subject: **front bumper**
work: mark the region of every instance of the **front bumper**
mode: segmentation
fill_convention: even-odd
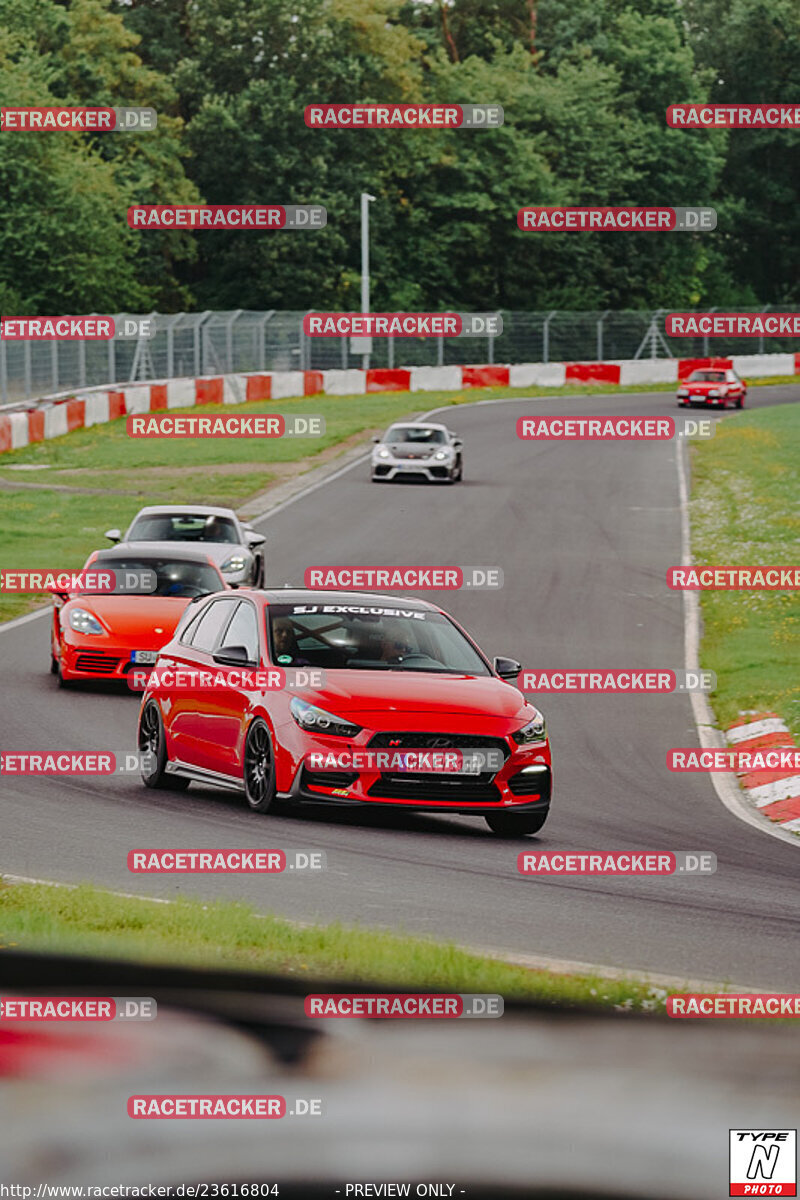
[[[60,649],[60,665],[64,678],[71,681],[109,680],[126,683],[128,674],[133,670],[149,672],[153,665],[134,664],[131,658],[132,650],[128,647],[116,646],[107,644],[108,639],[103,639],[105,643],[100,649],[95,645],[84,645],[69,643],[62,643]],[[157,647],[137,646],[141,650],[155,650]]]
[[[455,735],[455,745],[504,750],[505,760],[500,770],[484,772],[477,776],[457,774],[309,768],[304,758],[295,761],[289,789],[278,793],[283,801],[425,811],[448,811],[466,815],[482,815],[497,811],[546,812],[549,808],[552,790],[552,774],[548,742],[521,748],[504,738]],[[411,748],[415,738],[426,735],[372,734],[368,744],[371,748],[388,745],[387,738],[408,738],[403,748]],[[326,744],[319,743],[307,746],[307,752],[318,750],[331,753],[330,739]]]
[[[393,459],[387,460],[375,459],[372,463],[372,479],[390,481],[400,478],[422,478],[430,482],[435,482],[450,479],[455,465],[454,461],[443,461],[435,462],[430,459],[400,460]]]

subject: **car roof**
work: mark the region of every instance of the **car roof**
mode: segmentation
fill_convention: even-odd
[[[141,516],[148,515],[162,514],[166,515],[191,514],[201,516],[224,516],[232,518],[237,517],[233,509],[221,507],[194,504],[178,505],[165,505],[144,506],[136,515],[131,523]]]
[[[448,427],[444,424],[421,421],[406,421],[400,421],[392,422],[388,428],[422,428],[434,430],[442,430],[449,433]]]
[[[112,547],[103,549],[97,552],[97,559],[106,560],[122,554],[134,555],[138,558],[146,558],[161,559],[167,557],[177,560],[194,562],[210,565],[208,554],[196,549],[184,548],[182,543],[166,542],[148,542],[130,541],[119,543]]]
[[[321,589],[305,589],[288,587],[282,589],[272,588],[255,591],[254,589],[237,589],[239,593],[251,592],[266,599],[268,604],[345,604],[374,605],[379,604],[386,607],[399,607],[416,611],[425,611],[440,612],[438,606],[427,601],[390,594],[374,593],[358,591],[337,591]]]

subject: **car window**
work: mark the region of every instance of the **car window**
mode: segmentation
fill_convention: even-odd
[[[192,645],[194,649],[210,653],[214,649],[220,633],[231,616],[234,608],[239,601],[227,598],[211,602],[201,615],[193,629],[183,640],[188,644]]]
[[[384,440],[389,443],[409,443],[423,445],[442,444],[447,440],[444,431],[422,427],[404,427],[391,427],[388,431]]]
[[[162,514],[145,515],[136,519],[128,534],[128,541],[152,541],[207,542],[234,544],[240,544],[240,537],[235,523],[230,519],[223,516],[186,513],[182,514]]]
[[[247,648],[248,658],[251,662],[258,662],[260,658],[258,630],[257,620],[254,608],[249,602],[241,601],[224,634],[219,646],[220,650],[235,646],[243,646]]]

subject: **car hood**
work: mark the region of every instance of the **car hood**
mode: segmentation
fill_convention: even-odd
[[[476,719],[486,732],[500,732],[525,721],[529,712],[525,699],[515,687],[496,678],[414,672],[343,670],[327,672],[325,688],[303,691],[303,697],[335,713],[381,729],[430,727],[429,721],[418,719],[434,715]]]
[[[190,598],[153,596],[94,595],[73,597],[62,609],[62,624],[68,629],[68,614],[71,609],[82,608],[94,614],[110,635],[118,639],[136,638],[136,648],[147,649],[152,647],[159,648],[170,639],[185,608],[190,602]],[[101,635],[88,635],[93,644],[98,643],[97,649],[102,650]]]

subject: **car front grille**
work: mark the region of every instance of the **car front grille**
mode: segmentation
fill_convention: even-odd
[[[81,653],[76,656],[75,670],[101,674],[114,674],[121,660],[119,657],[106,655],[101,653]]]
[[[504,761],[510,756],[510,749],[504,738],[458,733],[437,733],[401,731],[397,732],[389,731],[374,734],[368,744],[369,748],[414,749],[495,749],[501,751]]]
[[[501,798],[499,790],[491,781],[491,775],[470,776],[435,774],[390,773],[386,772],[368,790],[368,795],[377,798],[421,802],[449,802],[454,805],[497,803]]]

